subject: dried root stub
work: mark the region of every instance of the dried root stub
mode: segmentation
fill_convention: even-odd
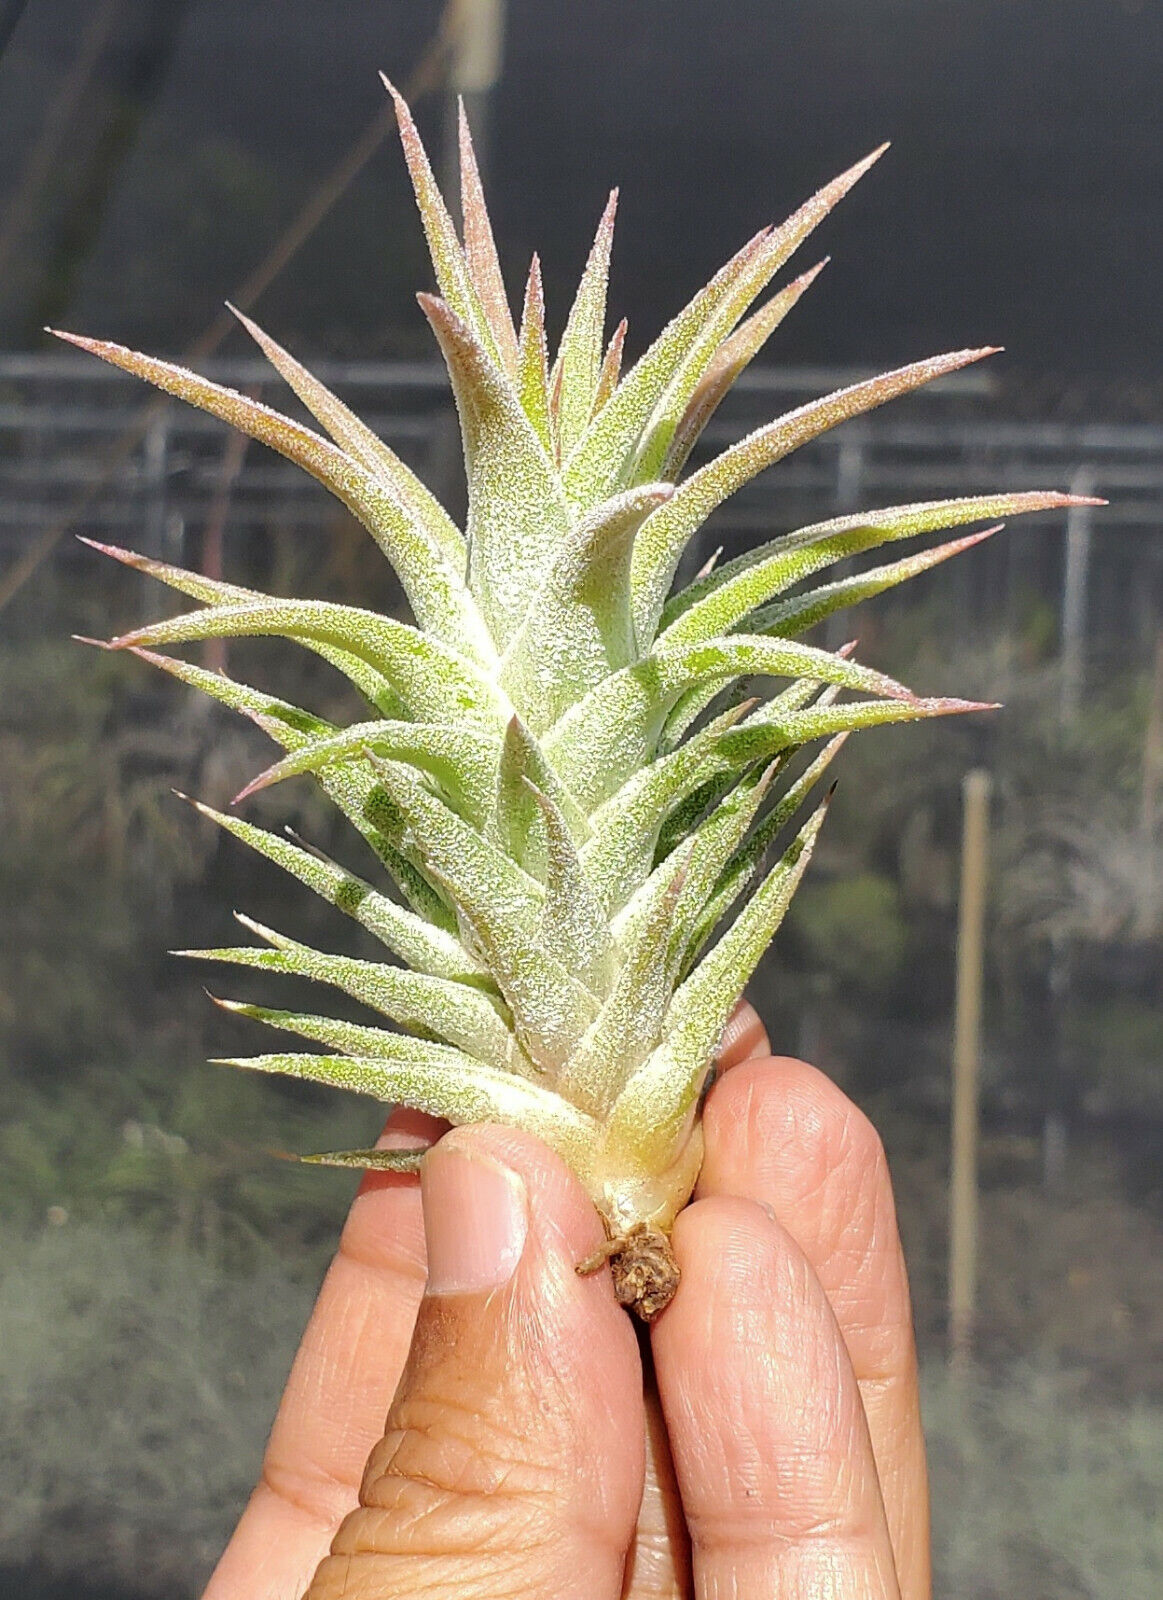
[[[644,1322],[652,1322],[667,1306],[676,1292],[681,1274],[668,1235],[641,1225],[628,1234],[612,1239],[577,1267],[578,1274],[587,1275],[598,1270],[608,1259],[610,1263],[615,1293],[620,1304],[632,1311]]]

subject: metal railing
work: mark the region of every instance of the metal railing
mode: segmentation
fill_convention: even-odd
[[[700,563],[719,545],[731,551],[788,527],[859,507],[973,492],[1082,485],[1110,499],[1085,525],[1085,625],[1093,635],[1118,641],[1130,632],[1153,634],[1163,559],[1163,426],[1010,421],[993,414],[988,373],[975,370],[940,381],[922,394],[836,429],[753,482],[712,518],[689,558]],[[0,578],[47,529],[60,528],[179,558],[217,515],[227,540],[236,530],[287,527],[324,535],[344,513],[308,475],[256,445],[233,465],[223,494],[228,428],[189,407],[171,403],[154,411],[139,441],[112,472],[108,466],[116,446],[140,426],[146,389],[115,369],[69,352],[0,355]],[[435,363],[322,362],[316,370],[439,491],[455,501],[462,494],[454,413],[443,368]],[[974,557],[972,585],[990,594],[1024,585],[1060,592],[1066,577],[1066,518],[1042,517]],[[721,448],[781,410],[864,374],[812,369],[756,368],[744,374],[730,400],[706,431],[704,449]],[[204,362],[207,375],[280,406],[294,406],[275,374],[258,359]],[[75,561],[76,543],[62,537],[48,558],[51,565]],[[1071,573],[1077,629],[1077,559]]]

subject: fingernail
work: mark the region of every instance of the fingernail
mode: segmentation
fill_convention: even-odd
[[[422,1170],[422,1196],[428,1260],[428,1294],[479,1292],[500,1286],[511,1278],[523,1251],[527,1230],[526,1186],[515,1172],[488,1156],[467,1151],[447,1139],[439,1143],[425,1159]]]

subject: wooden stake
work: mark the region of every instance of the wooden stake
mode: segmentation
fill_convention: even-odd
[[[976,1306],[978,1238],[978,1172],[980,1060],[989,813],[991,778],[985,770],[973,770],[963,780],[964,812],[957,959],[953,1060],[950,1201],[949,1298],[950,1362],[962,1369],[971,1356]]]
[[[1093,508],[1089,506],[1072,506],[1067,515],[1061,618],[1060,722],[1065,729],[1077,718],[1084,681],[1088,591]],[[1074,477],[1070,486],[1072,493],[1081,496],[1092,496],[1096,490],[1093,473],[1082,468]]]
[[[1159,870],[1156,845],[1160,800],[1163,789],[1163,631],[1157,637],[1143,751],[1140,796],[1140,815],[1141,865],[1145,881],[1140,886],[1134,928],[1135,937],[1149,938],[1154,924],[1155,901]]]

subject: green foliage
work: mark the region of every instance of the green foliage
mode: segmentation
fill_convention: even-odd
[[[3,1231],[4,1272],[0,1286],[0,1560],[51,1574],[76,1573],[131,1584],[135,1591],[195,1600],[255,1479],[264,1436],[314,1291],[310,1271],[295,1279],[274,1258],[257,1259],[245,1275],[225,1275],[208,1254],[178,1240],[160,1242],[153,1230],[64,1223],[27,1238]]]
[[[875,996],[889,989],[899,973],[906,951],[908,934],[897,885],[890,877],[869,872],[859,872],[829,881],[809,881],[796,901],[789,931],[803,942],[805,960],[813,967],[832,977],[840,986],[861,997]]]
[[[119,635],[109,648],[134,651],[254,718],[289,755],[246,786],[240,799],[298,772],[311,772],[394,879],[401,901],[311,848],[205,806],[201,813],[352,917],[398,958],[439,983],[387,1012],[423,1035],[409,1044],[359,1022],[249,1004],[232,1009],[311,1039],[340,1055],[265,1054],[247,1064],[406,1102],[461,1122],[496,1116],[537,1132],[566,1154],[606,1217],[666,1224],[686,1198],[698,1163],[694,1108],[724,1023],[782,918],[811,854],[823,810],[793,840],[741,910],[763,855],[806,791],[781,789],[797,747],[865,727],[981,708],[959,699],[921,699],[888,675],[793,637],[832,612],[929,569],[983,534],[785,598],[824,568],[885,543],[998,515],[1064,507],[1071,497],[1049,492],[929,503],[834,519],[776,539],[665,602],[685,547],[709,514],[762,471],[831,428],[993,352],[962,349],[859,382],[773,420],[679,480],[689,452],[725,392],[815,277],[809,271],[749,317],[757,296],[882,152],[876,152],[812,196],[782,227],[762,229],[678,314],[623,377],[624,325],[605,347],[606,295],[616,197],[605,211],[553,364],[548,362],[538,267],[531,269],[520,331],[513,326],[466,120],[459,123],[463,236],[449,214],[407,106],[388,83],[440,294],[418,297],[446,362],[461,425],[468,489],[468,517],[462,534],[408,467],[292,356],[246,317],[242,322],[326,434],[197,374],[108,342],[64,334],[74,344],[235,426],[312,474],[366,528],[396,574],[415,622],[331,601],[285,599],[111,550],[111,554],[200,602],[201,609]],[[299,643],[340,670],[383,720],[337,726],[235,679],[215,679],[156,655],[156,647],[274,636]],[[751,680],[791,679],[792,687],[720,718],[722,734],[691,728],[721,694],[739,699]],[[500,1051],[492,1027],[464,1026],[468,1006],[483,1000],[512,1036]],[[241,952],[233,964],[296,969]],[[876,699],[840,702],[840,689]]]
[[[1156,1513],[1163,1491],[1163,1410],[1145,1403],[1107,1406],[1080,1398],[1078,1380],[1069,1373],[1029,1363],[995,1384],[977,1378],[961,1386],[936,1364],[924,1373],[924,1414],[930,1449],[935,1533],[935,1586],[938,1596],[968,1600],[1088,1600],[1099,1595],[1128,1600],[1155,1600],[1163,1587],[1163,1527]]]

